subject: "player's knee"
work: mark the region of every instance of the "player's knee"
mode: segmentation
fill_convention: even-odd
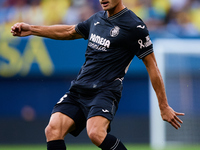
[[[100,139],[100,134],[99,134],[96,132],[92,132],[94,131],[90,132],[89,131],[88,135],[91,140],[94,144],[98,143],[99,137]]]
[[[98,146],[102,143],[105,137],[103,136],[105,136],[104,133],[99,130],[95,129],[91,129],[93,130],[88,130],[87,132],[88,136],[93,143]]]
[[[59,130],[54,126],[49,124],[45,129],[45,135],[47,139],[47,141],[55,140],[60,139],[62,139],[61,135],[59,134]]]
[[[50,125],[46,125],[48,126],[45,128],[45,133],[46,137],[49,137],[51,135],[52,131],[52,127]]]

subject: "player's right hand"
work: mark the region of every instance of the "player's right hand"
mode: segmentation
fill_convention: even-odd
[[[180,113],[176,112],[169,106],[164,109],[161,109],[161,116],[163,120],[169,122],[174,128],[179,129],[181,127],[180,122],[182,125],[183,121],[182,120],[178,118],[178,116],[182,116],[186,115],[184,113]]]
[[[26,36],[31,35],[31,26],[28,24],[21,22],[23,23],[18,23],[14,24],[11,28],[11,32],[13,36]]]

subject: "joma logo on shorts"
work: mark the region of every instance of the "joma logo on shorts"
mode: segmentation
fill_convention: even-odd
[[[106,113],[110,112],[106,109],[103,109],[101,110],[105,113]]]

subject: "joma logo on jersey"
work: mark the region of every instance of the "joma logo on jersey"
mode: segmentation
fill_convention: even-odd
[[[111,47],[110,46],[110,40],[108,40],[97,35],[92,33],[90,37],[90,41],[91,41],[95,43],[99,44],[107,48]]]

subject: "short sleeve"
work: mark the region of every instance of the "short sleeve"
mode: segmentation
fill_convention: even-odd
[[[90,29],[91,21],[93,17],[94,16],[91,17],[87,20],[80,23],[75,26],[75,28],[76,32],[80,34],[85,40],[87,40],[89,35]]]
[[[136,28],[136,51],[137,49],[136,56],[140,59],[141,59],[150,54],[153,52],[153,45],[151,40],[149,34],[148,30],[145,24],[141,24],[143,25],[138,25]]]

